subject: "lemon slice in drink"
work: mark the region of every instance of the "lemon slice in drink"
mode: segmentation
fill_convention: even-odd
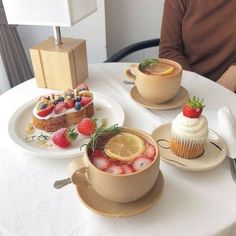
[[[150,66],[152,67],[145,69],[148,71],[153,74],[164,76],[170,75],[174,71],[175,67],[171,65],[164,63],[158,62],[160,63],[158,63],[154,66]]]
[[[113,137],[106,143],[105,147],[105,151],[106,155],[114,159],[122,161],[130,161],[132,160],[143,153],[145,148],[144,141],[143,139],[136,135],[129,133],[123,132]]]
[[[166,64],[158,63],[157,66],[157,73],[160,75],[165,76],[170,74],[173,73],[174,69],[174,66]]]

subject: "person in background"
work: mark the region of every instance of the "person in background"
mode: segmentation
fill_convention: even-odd
[[[165,0],[160,42],[159,57],[175,60],[182,65],[183,69],[195,72],[214,81],[224,86],[234,92],[236,91],[236,5],[236,0]]]

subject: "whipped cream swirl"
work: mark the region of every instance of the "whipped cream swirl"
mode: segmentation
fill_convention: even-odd
[[[183,113],[179,113],[176,118],[173,120],[171,130],[172,137],[184,140],[194,140],[203,141],[207,138],[208,134],[208,123],[206,118],[202,115],[201,114],[199,118],[189,118],[184,116]]]

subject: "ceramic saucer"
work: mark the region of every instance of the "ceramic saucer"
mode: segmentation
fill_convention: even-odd
[[[189,93],[188,92],[185,88],[181,86],[178,93],[177,94],[174,98],[167,102],[162,104],[156,104],[146,101],[139,93],[136,86],[135,86],[131,89],[130,94],[132,98],[132,99],[140,105],[147,108],[151,109],[155,109],[164,110],[176,108],[181,106],[187,101],[189,97]]]
[[[208,140],[204,148],[204,153],[199,157],[195,159],[190,159],[192,160],[182,158],[177,156],[173,153],[171,151],[169,147],[169,142],[171,135],[171,122],[160,126],[152,132],[152,136],[157,142],[159,144],[161,160],[173,166],[184,169],[194,171],[202,171],[211,169],[216,167],[222,163],[226,157],[227,150],[224,141],[213,131],[209,129]]]
[[[156,202],[158,202],[162,194],[164,186],[164,179],[163,175],[161,171],[160,171],[156,182],[150,192],[140,199],[136,201],[129,203],[120,203],[109,201],[105,199],[97,193],[94,189],[89,186],[83,186],[77,187],[77,191],[80,198],[84,205],[94,212],[101,215],[112,217],[126,217],[136,215],[141,213],[152,207]]]

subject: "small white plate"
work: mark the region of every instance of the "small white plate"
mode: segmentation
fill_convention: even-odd
[[[80,148],[82,144],[86,143],[89,139],[78,142],[85,137],[80,134],[78,137],[69,148],[61,148],[54,146],[50,140],[49,142],[49,146],[45,147],[39,145],[35,142],[26,142],[26,130],[31,122],[32,118],[32,111],[36,103],[36,98],[35,98],[22,105],[21,107],[17,109],[10,119],[8,125],[8,131],[11,138],[16,145],[25,151],[35,156],[50,158],[67,158],[79,156],[83,155],[83,149]],[[122,126],[124,122],[125,116],[124,112],[121,106],[115,101],[109,97],[104,95],[93,92],[94,98],[94,115],[98,120],[98,126],[104,119],[107,121],[107,125],[110,126],[116,124]],[[43,130],[35,129],[35,133],[31,135],[38,135],[42,133],[49,136],[52,135]]]
[[[171,135],[171,122],[166,124],[162,125],[157,128],[152,132],[152,136],[157,142],[159,144],[161,160],[173,166],[187,170],[196,171],[202,171],[211,169],[216,167],[222,163],[226,157],[227,150],[224,141],[213,131],[209,129],[208,141],[205,145],[203,155],[195,159],[187,159],[176,156],[169,148],[169,142]]]

